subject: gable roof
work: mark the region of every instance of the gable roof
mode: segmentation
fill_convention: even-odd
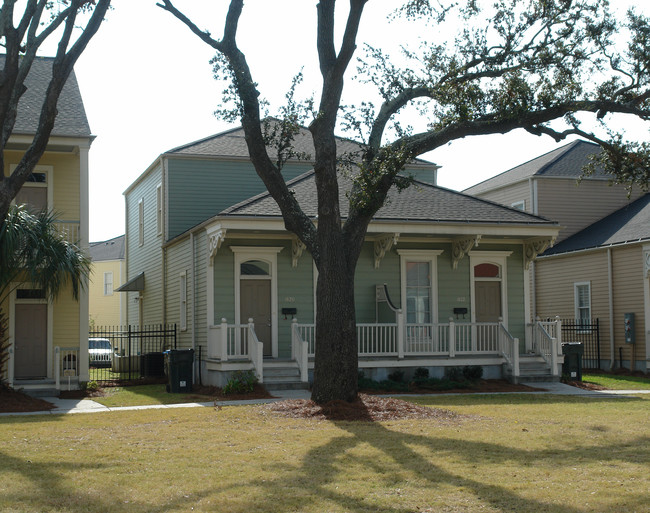
[[[544,256],[552,255],[628,243],[650,240],[650,192],[626,206],[600,220],[568,238],[545,252]]]
[[[121,260],[125,258],[125,235],[122,235],[105,241],[93,242],[90,243],[89,248],[90,256],[92,261]]]
[[[481,223],[537,225],[556,225],[552,221],[493,202],[422,182],[416,181],[412,186],[400,192],[393,187],[389,192],[387,202],[374,216],[373,221],[384,220],[407,222],[420,222]],[[223,210],[218,216],[239,217],[281,217],[281,212],[275,201],[267,191]],[[317,197],[314,171],[312,170],[287,183],[306,215],[313,218],[317,217]],[[351,190],[352,181],[347,177],[339,176],[339,198],[342,218],[348,217],[348,200],[345,192]]]
[[[568,144],[542,155],[464,190],[465,193],[474,195],[522,181],[533,176],[542,177],[561,177],[578,179],[583,173],[582,169],[588,162],[591,155],[600,153],[600,147],[596,144],[582,140],[577,140]],[[609,176],[601,170],[597,170],[590,178],[608,178]]]
[[[26,90],[19,102],[17,117],[12,134],[17,135],[32,135],[36,132],[43,102],[52,74],[52,68],[53,58],[43,57],[36,57],[25,81]],[[53,130],[51,136],[70,137],[91,137],[91,132],[74,70],[69,77],[61,93],[57,106],[58,111]],[[0,54],[0,68],[4,68],[5,54]]]
[[[250,159],[243,128],[239,126],[175,148],[164,153],[168,155],[185,155]],[[311,132],[305,127],[300,127],[293,142],[294,150],[299,153],[303,153],[309,155],[308,161],[314,162],[314,149]],[[359,154],[363,147],[361,143],[345,138],[336,136],[337,155],[350,154]],[[422,159],[415,159],[409,166],[439,166]],[[273,150],[269,147],[269,154],[273,159]]]

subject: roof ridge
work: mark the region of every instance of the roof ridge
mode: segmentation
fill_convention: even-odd
[[[533,175],[540,175],[547,171],[550,167],[554,165],[564,158],[579,145],[583,143],[599,147],[597,144],[582,140],[583,139],[577,139],[555,150],[563,150],[553,159],[536,171]],[[548,155],[549,151],[548,153],[541,156]]]

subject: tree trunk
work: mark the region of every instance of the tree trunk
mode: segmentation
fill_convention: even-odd
[[[357,398],[358,386],[358,354],[354,297],[354,269],[348,269],[343,248],[330,248],[323,252],[317,286],[316,339],[316,351],[312,400],[320,404],[335,400],[353,401]]]

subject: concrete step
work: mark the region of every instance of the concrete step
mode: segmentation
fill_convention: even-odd
[[[299,381],[295,382],[269,382],[265,379],[263,384],[269,393],[273,394],[273,390],[309,390],[309,383],[304,383]]]
[[[300,370],[296,367],[270,367],[264,366],[263,371],[264,377],[296,377],[300,378]]]

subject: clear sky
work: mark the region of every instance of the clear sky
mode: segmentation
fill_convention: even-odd
[[[220,103],[222,86],[213,79],[209,62],[214,52],[167,12],[155,6],[155,0],[113,0],[114,9],[79,61],[75,69],[93,134],[97,136],[90,153],[90,241],[106,240],[124,233],[124,202],[122,192],[162,153],[175,147],[210,135],[232,127],[212,115]],[[261,93],[276,106],[281,102],[293,76],[304,66],[305,94],[317,86],[319,74],[316,64],[315,36],[316,0],[248,0],[240,23],[239,44],[246,53]],[[511,134],[468,138],[422,156],[440,165],[439,185],[460,190],[560,146],[551,139],[536,137],[522,131]],[[396,23],[388,24],[384,19],[395,0],[371,0],[367,5],[359,40],[379,45],[387,42],[394,47],[414,35]],[[177,0],[177,5],[202,27],[217,36],[222,32],[222,14],[228,2],[224,0]],[[364,95],[348,80],[349,103],[359,101]],[[626,127],[647,138],[648,128],[635,124]]]

